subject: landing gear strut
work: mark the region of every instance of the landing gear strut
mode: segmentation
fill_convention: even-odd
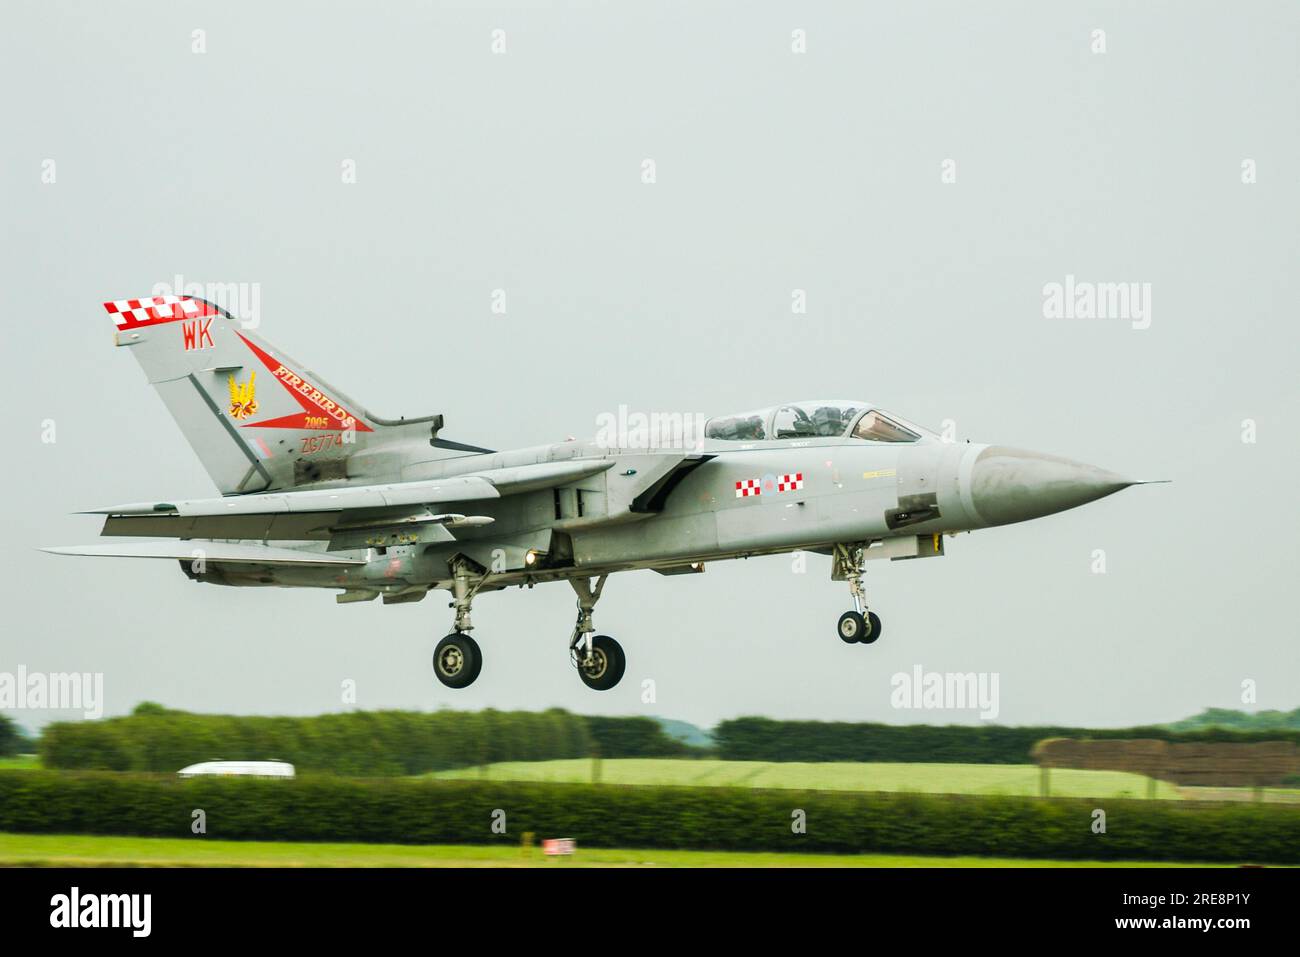
[[[473,628],[470,617],[472,600],[486,580],[487,575],[474,575],[465,560],[457,560],[453,566],[453,600],[449,607],[455,608],[454,631],[439,642],[433,654],[434,674],[443,685],[455,689],[467,687],[476,680],[482,668],[482,653],[476,641],[467,633]]]
[[[837,626],[837,634],[842,641],[849,644],[857,643],[868,644],[874,643],[880,636],[882,627],[879,617],[867,609],[865,591],[862,580],[866,545],[838,545],[834,547],[833,559],[834,563],[832,577],[837,580],[848,581],[854,608],[840,616]]]
[[[612,637],[594,634],[593,612],[608,575],[600,575],[593,584],[592,579],[580,578],[569,580],[578,597],[578,615],[569,646],[570,657],[582,681],[593,690],[609,690],[618,684],[625,672],[626,658],[621,647]]]

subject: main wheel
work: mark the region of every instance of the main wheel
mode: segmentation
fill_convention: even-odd
[[[880,618],[873,612],[868,612],[867,619],[867,632],[858,640],[864,644],[870,644],[875,642],[880,637],[882,630],[882,626]]]
[[[458,632],[447,635],[436,646],[433,656],[433,665],[436,676],[441,683],[450,688],[463,688],[473,683],[481,671],[482,655],[478,644],[467,633]]]
[[[584,643],[580,643],[577,649],[578,657],[578,668],[581,679],[590,689],[601,691],[611,689],[619,683],[625,671],[626,659],[621,646],[612,638],[599,634],[592,639],[592,661],[589,665],[585,663],[585,650]]]
[[[840,617],[837,627],[837,633],[841,640],[850,644],[859,642],[867,630],[868,626],[862,614],[855,611],[847,611]]]

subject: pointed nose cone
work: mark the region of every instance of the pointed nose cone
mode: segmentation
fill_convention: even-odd
[[[1138,483],[1103,469],[1051,455],[1007,447],[991,446],[979,454],[971,474],[972,501],[979,516],[991,525],[1001,525],[1033,519],[1086,504]]]

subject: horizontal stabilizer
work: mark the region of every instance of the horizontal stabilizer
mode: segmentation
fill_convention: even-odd
[[[126,557],[240,563],[313,566],[318,565],[365,565],[364,561],[313,552],[251,544],[198,541],[166,541],[123,544],[53,547],[40,549],[51,554],[97,557]]]

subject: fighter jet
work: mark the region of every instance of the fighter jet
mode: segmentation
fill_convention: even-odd
[[[333,588],[341,604],[381,599],[386,604],[420,601],[432,590],[450,591],[453,627],[432,652],[434,675],[447,688],[465,688],[479,676],[484,654],[472,634],[472,601],[483,592],[564,580],[575,589],[578,614],[567,645],[570,659],[587,688],[606,691],[619,683],[627,660],[619,643],[593,626],[594,608],[611,573],[648,568],[665,575],[702,573],[709,562],[798,551],[828,555],[834,580],[846,582],[853,607],[839,616],[835,633],[844,643],[870,645],[882,637],[881,619],[868,605],[863,583],[865,561],[940,557],[954,533],[1025,521],[1083,505],[1140,482],[1070,459],[995,445],[950,442],[903,417],[858,399],[800,401],[708,419],[694,438],[647,449],[599,441],[568,441],[500,452],[443,437],[443,415],[393,420],[376,415],[265,341],[220,306],[196,297],[166,295],[104,303],[116,327],[115,343],[137,359],[221,493],[220,498],[151,500],[90,510],[106,517],[101,535],[159,540],[45,549],[60,554],[173,559],[191,580],[213,585]]]

